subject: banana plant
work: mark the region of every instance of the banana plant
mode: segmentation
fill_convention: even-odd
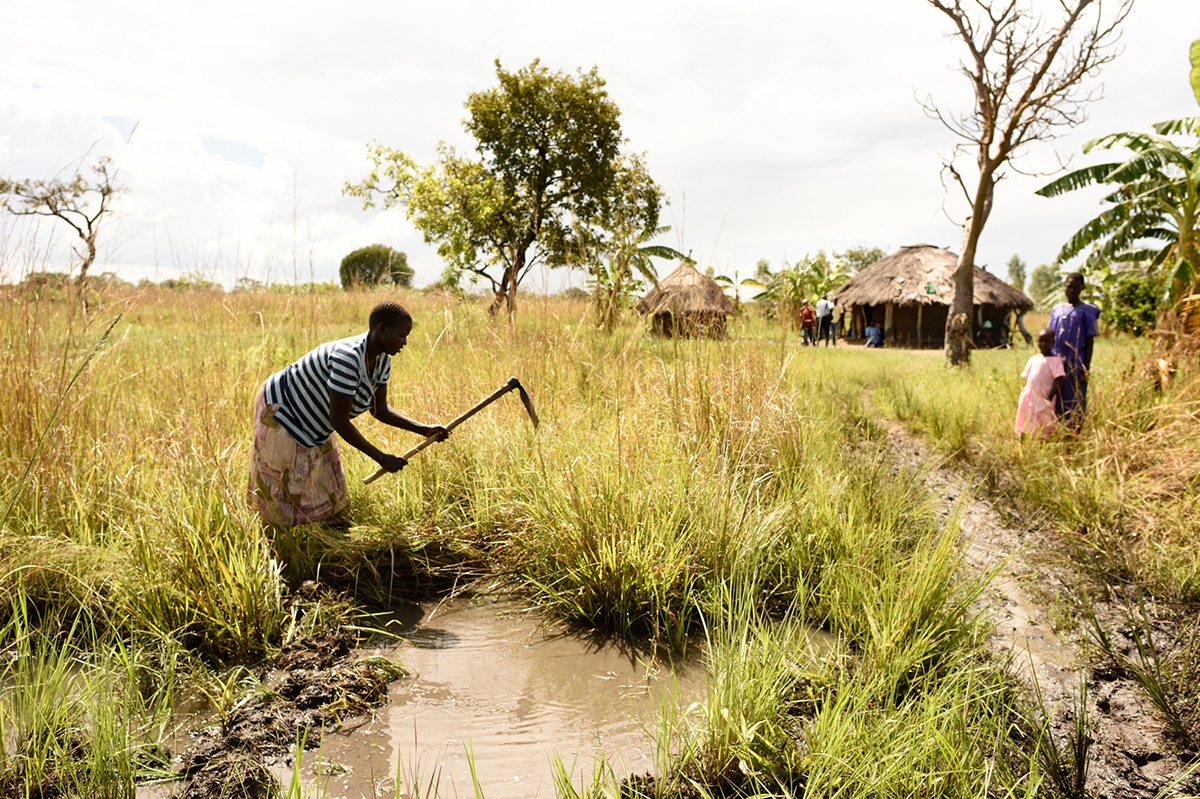
[[[811,289],[807,275],[796,267],[788,266],[785,261],[784,268],[777,273],[765,272],[762,277],[767,279],[746,278],[741,284],[761,289],[754,298],[778,318],[785,330],[790,320],[794,320],[802,301],[810,295]]]
[[[1043,187],[1037,193],[1048,198],[1094,184],[1113,186],[1114,190],[1103,199],[1110,206],[1078,230],[1061,248],[1056,263],[1061,264],[1090,249],[1083,265],[1088,271],[1109,262],[1147,262],[1158,273],[1168,300],[1173,302],[1190,292],[1200,274],[1200,252],[1197,248],[1200,174],[1200,116],[1156,123],[1152,126],[1157,134],[1127,132],[1110,134],[1088,142],[1083,151],[1124,147],[1133,153],[1124,162],[1100,164],[1075,171]],[[1181,147],[1166,136],[1186,134],[1197,141]]]
[[[713,280],[723,285],[726,290],[733,289],[732,297],[739,315],[743,310],[743,305],[738,287],[744,286],[761,288],[762,284],[752,278],[748,278],[739,280],[739,272],[735,270],[732,278],[725,275],[714,275]]]
[[[644,286],[638,275],[651,285],[657,285],[657,273],[651,258],[673,259],[694,264],[692,259],[670,247],[647,244],[649,240],[670,230],[669,225],[649,230],[644,230],[639,233],[628,230],[613,238],[607,248],[607,257],[592,266],[591,280],[596,306],[597,324],[607,332],[612,332],[624,307],[629,304],[632,296]]]
[[[1153,124],[1154,134],[1137,132],[1113,133],[1087,142],[1083,152],[1124,148],[1132,154],[1122,162],[1100,164],[1077,170],[1048,184],[1036,193],[1050,198],[1091,185],[1108,185],[1114,190],[1103,199],[1109,207],[1077,231],[1061,248],[1056,263],[1061,264],[1090,249],[1083,268],[1100,270],[1107,263],[1147,263],[1158,276],[1161,292],[1171,304],[1195,293],[1200,276],[1200,245],[1198,241],[1198,217],[1200,198],[1200,117],[1188,117]],[[1200,103],[1200,39],[1191,44],[1191,85]],[[1188,137],[1188,143],[1176,144],[1170,136]]]
[[[799,271],[808,290],[808,294],[814,299],[825,296],[850,279],[850,275],[844,264],[839,261],[831,263],[822,250],[815,256],[806,256],[793,267]]]

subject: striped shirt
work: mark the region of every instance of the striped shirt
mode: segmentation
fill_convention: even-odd
[[[376,388],[387,384],[390,374],[390,357],[386,352],[379,355],[373,375],[369,378],[366,372],[366,347],[367,333],[322,344],[284,369],[270,376],[265,383],[265,403],[280,405],[273,418],[301,445],[310,448],[322,445],[333,432],[330,416],[330,392],[352,398],[351,419],[371,409]]]

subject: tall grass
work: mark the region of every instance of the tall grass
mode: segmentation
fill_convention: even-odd
[[[1200,355],[1179,351],[1171,384],[1163,388],[1143,345],[1120,339],[1098,339],[1086,421],[1078,437],[1064,433],[1048,441],[1022,440],[1012,432],[1022,367],[1030,352],[1021,348],[976,353],[970,371],[948,372],[928,361],[902,364],[893,354],[892,378],[881,380],[875,399],[886,411],[928,437],[938,447],[975,467],[1024,508],[1040,515],[1068,539],[1080,563],[1103,577],[1153,586],[1159,594],[1192,602],[1200,599],[1200,556],[1192,544],[1200,530],[1200,515],[1195,512],[1200,495],[1200,401]]]
[[[162,683],[173,679],[173,673],[157,671],[149,686],[141,669],[144,651],[95,630],[77,617],[61,636],[54,625],[45,625],[56,634],[49,634],[34,624],[18,594],[3,633],[9,642],[5,691],[0,699],[0,780],[7,795],[26,796],[66,795],[71,796],[126,797],[134,794],[138,783],[168,774],[167,754],[157,745],[169,714],[172,691]]]
[[[1134,340],[1097,339],[1086,420],[1078,435],[1063,432],[1046,441],[1019,439],[1012,431],[1021,369],[1029,350],[977,352],[970,371],[948,372],[928,363],[893,364],[891,380],[882,380],[874,396],[879,405],[981,476],[994,493],[1008,497],[1026,518],[1047,530],[1056,555],[1077,568],[1076,616],[1089,620],[1090,633],[1099,643],[1099,654],[1140,686],[1173,736],[1191,747],[1198,739],[1195,686],[1198,662],[1195,630],[1200,629],[1200,551],[1194,546],[1200,531],[1200,350],[1182,345],[1169,353]],[[1117,609],[1116,622],[1100,621],[1090,602],[1093,595],[1111,601]],[[1131,655],[1114,648],[1109,623],[1122,626],[1135,645]],[[1146,607],[1121,598],[1148,594],[1158,599],[1155,619]]]

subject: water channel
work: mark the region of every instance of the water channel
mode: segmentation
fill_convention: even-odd
[[[326,734],[319,750],[306,753],[298,765],[299,780],[313,796],[356,798],[426,796],[475,797],[472,770],[483,797],[554,797],[552,758],[557,753],[574,772],[576,786],[591,773],[598,760],[606,757],[620,776],[655,770],[651,738],[663,701],[685,706],[703,694],[703,673],[700,666],[649,664],[644,656],[567,631],[509,601],[457,601],[421,606],[411,614],[422,618],[404,630],[401,643],[362,654],[383,654],[418,672],[418,676],[392,683],[388,702],[371,717],[351,722],[341,731]],[[292,778],[290,768],[277,771],[286,786]]]

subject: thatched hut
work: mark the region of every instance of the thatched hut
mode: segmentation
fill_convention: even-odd
[[[643,298],[636,307],[639,314],[652,316],[652,328],[656,333],[667,335],[724,337],[726,332],[726,316],[736,313],[736,305],[724,293],[720,285],[684,261]]]
[[[861,337],[868,322],[872,319],[883,327],[887,342],[910,346],[943,346],[948,313],[954,290],[953,276],[958,262],[958,255],[945,249],[926,244],[907,246],[865,268],[835,292],[837,299],[847,310],[853,335]],[[975,336],[978,346],[997,346],[1009,342],[1009,313],[1021,314],[1035,307],[1033,302],[1021,292],[977,266],[974,271]]]

